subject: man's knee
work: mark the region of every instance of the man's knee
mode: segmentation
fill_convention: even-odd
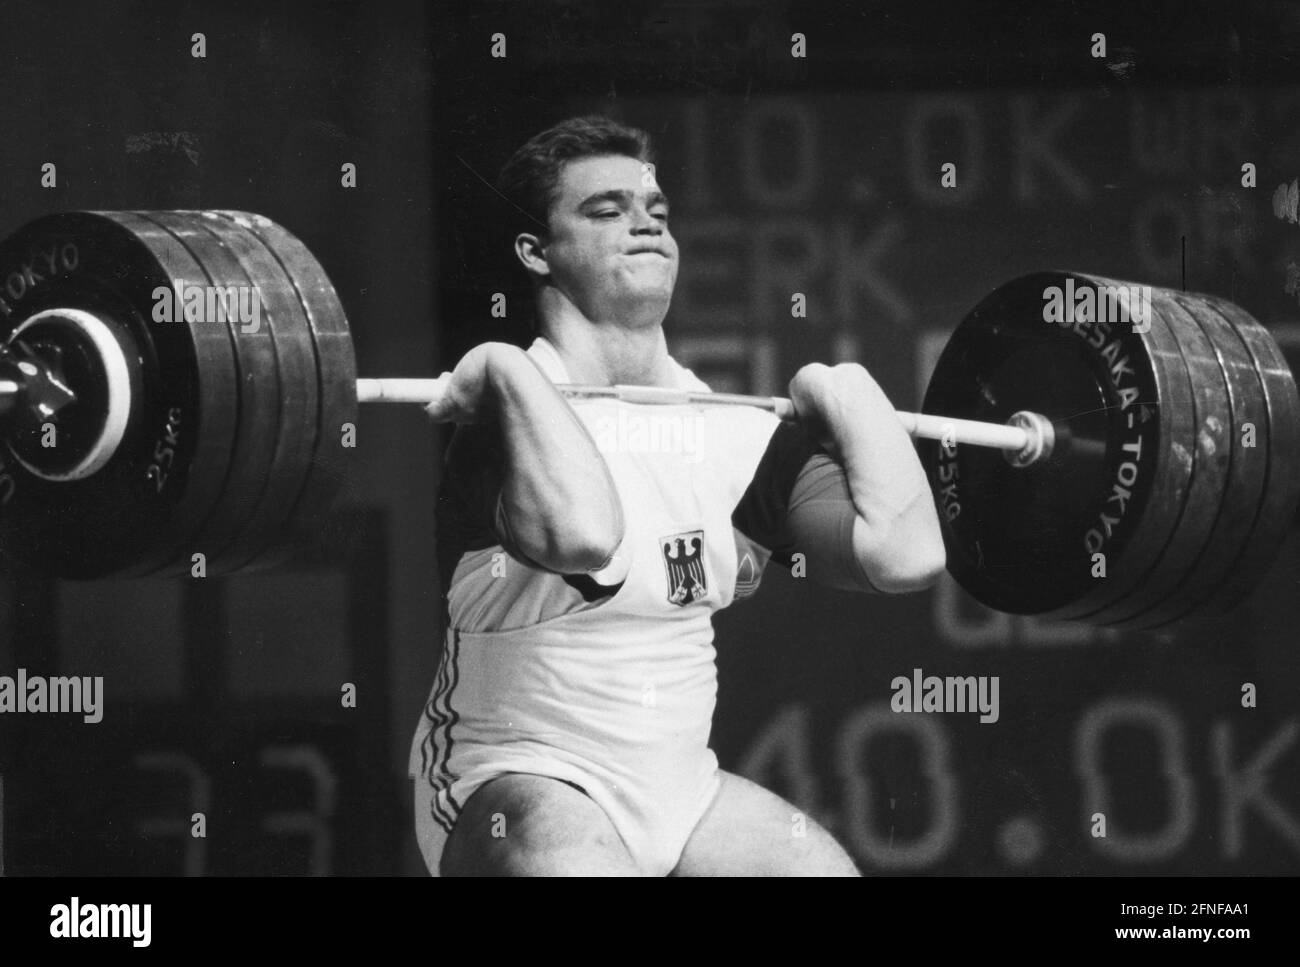
[[[635,875],[636,871],[623,843],[605,813],[583,793],[562,781],[533,775],[513,774],[496,778],[478,789],[467,801],[444,848],[440,868],[443,876],[471,875],[506,876],[599,875]]]

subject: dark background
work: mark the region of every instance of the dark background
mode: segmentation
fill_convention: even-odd
[[[659,180],[672,198],[683,264],[668,325],[670,348],[717,388],[776,393],[803,362],[854,359],[866,365],[900,407],[915,408],[937,351],[964,313],[1001,282],[1037,269],[1067,268],[1232,297],[1289,344],[1300,344],[1296,296],[1285,291],[1287,263],[1300,261],[1300,227],[1274,216],[1272,191],[1300,174],[1300,11],[1288,4],[1167,3],[1116,12],[1101,5],[947,8],[914,4],[680,2],[639,6],[587,3],[58,4],[7,9],[0,37],[0,232],[54,210],[218,207],[262,212],[298,234],[326,267],[348,311],[362,375],[436,375],[481,339],[528,340],[529,315],[507,245],[516,226],[487,186],[514,146],[550,122],[596,110],[648,128],[660,147]],[[1266,581],[1235,615],[1162,636],[1123,635],[991,614],[945,583],[925,594],[882,600],[823,591],[772,570],[758,596],[717,619],[721,690],[713,740],[724,765],[766,782],[830,825],[871,873],[1279,873],[1300,870],[1300,667],[1295,633],[1300,550],[1293,536]],[[437,661],[439,600],[432,515],[442,437],[413,407],[362,410],[357,469],[341,501],[338,546],[323,559],[275,574],[211,581],[63,583],[7,572],[0,581],[0,674],[104,675],[107,711],[97,726],[68,715],[0,718],[4,866],[14,873],[422,873],[411,830],[406,750]],[[982,726],[971,716],[892,716],[889,681],[917,666],[931,674],[1000,676],[1002,720]],[[808,319],[789,319],[790,292],[808,295]],[[938,189],[938,167],[957,163],[958,189]],[[1108,814],[1108,837],[1088,835],[1094,811]],[[206,813],[207,839],[188,836],[192,813]],[[1242,683],[1258,686],[1259,708],[1240,707]],[[43,163],[58,165],[58,188],[39,187]],[[341,683],[357,685],[357,708],[340,707]],[[806,34],[808,57],[790,58],[793,32]],[[1242,163],[1257,165],[1258,188],[1241,187]],[[207,58],[190,57],[193,32],[207,36]],[[1089,56],[1094,32],[1106,34],[1107,58]],[[357,165],[357,188],[339,185],[344,162]],[[509,297],[505,320],[489,313],[495,292]],[[492,34],[505,34],[507,57],[491,58]]]

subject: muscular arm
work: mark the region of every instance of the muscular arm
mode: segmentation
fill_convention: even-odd
[[[496,454],[481,479],[491,503],[492,523],[505,549],[545,569],[566,575],[594,571],[608,563],[623,538],[624,522],[621,504],[607,466],[586,429],[566,401],[521,349],[507,344],[487,343],[470,350],[449,376],[442,399],[426,409],[435,419],[494,424],[473,429],[477,438],[490,437],[489,450]]]
[[[804,427],[843,469],[846,489],[856,515],[852,523],[852,553],[873,588],[892,593],[918,590],[932,584],[944,566],[945,552],[931,490],[912,443],[884,392],[860,365],[843,365],[832,368],[816,364],[802,368],[790,385],[791,396]]]
[[[942,569],[945,555],[931,492],[912,445],[884,395],[861,367],[804,367],[790,386],[801,424],[783,424],[774,431],[751,483],[733,514],[733,525],[747,537],[772,552],[773,559],[789,567],[800,554],[808,579],[837,589],[902,592],[928,587]]]

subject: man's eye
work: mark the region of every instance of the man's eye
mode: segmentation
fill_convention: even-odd
[[[617,210],[603,210],[595,213],[595,217],[602,218],[612,216],[617,216],[621,213]]]

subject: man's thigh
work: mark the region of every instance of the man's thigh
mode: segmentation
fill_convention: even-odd
[[[507,875],[636,875],[635,865],[608,817],[593,801],[576,788],[560,780],[527,774],[506,774],[484,784],[467,800],[443,849],[440,870],[442,876]]]
[[[673,876],[751,875],[756,876],[858,876],[858,870],[847,853],[826,830],[775,794],[743,778],[720,770],[721,786],[718,795],[691,834]]]

